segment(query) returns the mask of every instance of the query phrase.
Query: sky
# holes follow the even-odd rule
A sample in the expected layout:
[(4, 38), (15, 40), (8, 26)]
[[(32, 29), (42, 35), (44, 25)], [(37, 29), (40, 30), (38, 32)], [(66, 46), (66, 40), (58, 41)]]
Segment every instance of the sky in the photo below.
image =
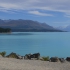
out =
[(70, 0), (0, 0), (0, 19), (6, 20), (11, 19), (17, 19), (32, 20), (37, 21), (42, 23), (46, 23), (52, 26), (56, 27), (61, 26), (65, 26), (70, 25)]

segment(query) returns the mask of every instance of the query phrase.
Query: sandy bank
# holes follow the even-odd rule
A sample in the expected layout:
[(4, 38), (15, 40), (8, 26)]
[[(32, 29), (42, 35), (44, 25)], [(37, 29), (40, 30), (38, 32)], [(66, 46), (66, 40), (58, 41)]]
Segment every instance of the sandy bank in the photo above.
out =
[(0, 58), (0, 70), (70, 70), (70, 62), (61, 63), (59, 62), (50, 62), (46, 61), (34, 60), (22, 60), (10, 58)]

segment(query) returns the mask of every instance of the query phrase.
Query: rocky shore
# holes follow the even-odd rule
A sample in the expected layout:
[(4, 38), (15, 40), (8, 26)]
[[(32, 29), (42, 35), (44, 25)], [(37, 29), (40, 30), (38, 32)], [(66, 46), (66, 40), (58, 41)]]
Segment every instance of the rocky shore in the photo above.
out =
[(55, 57), (48, 58), (50, 57), (42, 57), (41, 58), (40, 53), (28, 54), (27, 54), (24, 56), (16, 55), (18, 54), (14, 53), (13, 52), (6, 56), (5, 57), (6, 52), (0, 52), (0, 70), (70, 70), (70, 57), (65, 58), (67, 59)]

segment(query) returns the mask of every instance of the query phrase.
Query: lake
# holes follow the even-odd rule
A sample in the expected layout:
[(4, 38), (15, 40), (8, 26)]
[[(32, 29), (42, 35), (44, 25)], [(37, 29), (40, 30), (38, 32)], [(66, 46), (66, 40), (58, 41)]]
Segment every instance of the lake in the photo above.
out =
[(10, 34), (0, 34), (0, 52), (4, 51), (8, 52), (6, 53), (8, 54), (12, 52), (16, 52), (15, 53), (25, 56), (23, 55), (31, 53), (37, 53), (38, 51), (41, 55), (42, 56), (48, 56), (53, 57), (51, 56), (56, 56), (66, 58), (64, 57), (70, 56), (70, 32), (13, 32)]

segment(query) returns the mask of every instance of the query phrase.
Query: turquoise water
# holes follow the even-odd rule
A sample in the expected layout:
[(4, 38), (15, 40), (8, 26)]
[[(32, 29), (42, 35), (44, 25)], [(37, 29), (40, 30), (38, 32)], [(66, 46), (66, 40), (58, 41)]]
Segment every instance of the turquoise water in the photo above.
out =
[(42, 56), (51, 56), (49, 57), (53, 56), (64, 57), (64, 58), (68, 56), (70, 56), (70, 32), (14, 32), (10, 34), (0, 34), (0, 51), (6, 51), (7, 53), (8, 54), (12, 52), (16, 52), (17, 54), (24, 55), (30, 53), (35, 53), (39, 52), (41, 55)]

